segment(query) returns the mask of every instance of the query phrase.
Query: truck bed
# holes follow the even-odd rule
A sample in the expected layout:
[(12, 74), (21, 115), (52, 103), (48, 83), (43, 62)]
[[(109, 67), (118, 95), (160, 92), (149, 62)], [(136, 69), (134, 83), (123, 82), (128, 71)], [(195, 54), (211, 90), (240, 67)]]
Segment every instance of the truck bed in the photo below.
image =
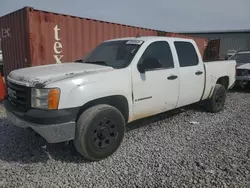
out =
[(235, 70), (236, 62), (232, 60), (225, 60), (221, 61), (215, 61), (205, 62), (204, 65), (206, 78), (205, 76), (205, 84), (204, 93), (202, 98), (203, 100), (206, 99), (211, 96), (214, 86), (220, 77), (227, 77), (228, 79), (228, 87), (225, 89), (228, 89), (232, 87), (234, 83), (234, 77), (231, 75), (235, 75)]

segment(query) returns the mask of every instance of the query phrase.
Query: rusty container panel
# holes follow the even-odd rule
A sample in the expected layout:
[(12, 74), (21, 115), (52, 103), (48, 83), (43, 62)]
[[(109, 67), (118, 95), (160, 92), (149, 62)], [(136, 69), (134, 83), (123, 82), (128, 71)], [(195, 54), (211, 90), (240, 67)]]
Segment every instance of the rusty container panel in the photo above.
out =
[(29, 60), (29, 46), (27, 42), (28, 41), (27, 34), (27, 28), (28, 24), (27, 19), (26, 8), (22, 9), (6, 15), (0, 18), (1, 44), (1, 46), (3, 55), (4, 69), (4, 75), (6, 80), (6, 77), (12, 70), (24, 67), (27, 67), (27, 63)]
[(205, 50), (203, 58), (204, 61), (214, 61), (219, 60), (220, 52), (220, 39), (212, 39), (214, 40), (209, 40), (207, 47)]
[(129, 26), (82, 18), (58, 14), (30, 9), (29, 10), (28, 14), (29, 22), (29, 30), (28, 32), (30, 37), (31, 65), (33, 66), (73, 61), (81, 58), (88, 53), (102, 41), (115, 38), (135, 36), (139, 34), (142, 36), (157, 36), (157, 32), (153, 30), (140, 28)]
[(0, 50), (2, 50), (1, 44), (2, 38), (2, 32), (1, 19), (0, 20)]
[(166, 36), (171, 37), (185, 38), (189, 39), (193, 39), (196, 43), (199, 49), (201, 55), (203, 58), (205, 50), (208, 44), (208, 39), (206, 38), (201, 38), (189, 36), (181, 34), (175, 33), (166, 33)]
[(1, 45), (2, 37), (2, 31), (1, 22), (1, 18), (0, 20), (0, 52), (2, 49)]

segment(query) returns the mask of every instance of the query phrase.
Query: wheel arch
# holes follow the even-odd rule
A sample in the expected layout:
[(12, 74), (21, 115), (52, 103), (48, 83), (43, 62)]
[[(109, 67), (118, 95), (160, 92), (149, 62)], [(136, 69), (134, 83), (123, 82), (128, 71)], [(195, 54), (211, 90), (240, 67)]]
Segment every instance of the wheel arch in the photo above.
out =
[(78, 112), (78, 113), (76, 117), (76, 121), (77, 121), (81, 114), (87, 109), (93, 106), (100, 104), (106, 104), (114, 107), (118, 109), (122, 114), (126, 123), (128, 122), (129, 116), (129, 106), (128, 101), (126, 97), (122, 95), (114, 95), (110, 96), (104, 97), (96, 99), (95, 99), (86, 103), (82, 106)]
[(222, 76), (224, 77), (220, 77), (217, 81), (216, 84), (219, 84), (224, 86), (226, 90), (228, 90), (229, 84), (229, 77), (227, 76)]

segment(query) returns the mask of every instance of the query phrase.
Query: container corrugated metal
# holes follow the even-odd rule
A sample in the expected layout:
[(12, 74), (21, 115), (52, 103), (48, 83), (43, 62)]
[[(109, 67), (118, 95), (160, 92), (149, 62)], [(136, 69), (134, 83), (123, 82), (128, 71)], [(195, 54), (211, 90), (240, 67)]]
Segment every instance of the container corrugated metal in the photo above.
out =
[(124, 25), (120, 25), (116, 24), (81, 18), (64, 15), (55, 14), (46, 12), (32, 10), (28, 12), (29, 22), (29, 30), (31, 50), (32, 51), (31, 58), (32, 66), (37, 65), (52, 64), (59, 60), (63, 62), (66, 61), (73, 61), (79, 58), (82, 58), (84, 54), (89, 52), (97, 45), (102, 41), (114, 38), (123, 37), (135, 36), (139, 34), (143, 36), (152, 35), (158, 35), (155, 31), (151, 30), (138, 28)]
[(16, 11), (0, 18), (1, 32), (1, 44), (3, 56), (5, 78), (5, 80), (7, 75), (11, 70), (26, 67), (29, 59), (29, 46), (27, 42), (28, 40), (27, 32), (28, 24), (27, 20), (28, 21), (26, 12), (26, 8), (24, 8), (24, 9)]
[(1, 19), (0, 21), (0, 51), (2, 49), (1, 45), (2, 37), (2, 30), (1, 27), (2, 29), (1, 24)]
[(10, 35), (2, 40), (2, 45), (4, 57), (5, 71), (5, 75), (8, 75), (12, 70), (24, 67), (58, 63), (63, 62), (74, 61), (81, 58), (93, 49), (98, 44), (105, 40), (122, 37), (130, 37), (138, 35), (143, 36), (157, 36), (157, 31), (149, 29), (142, 28), (94, 20), (59, 14), (37, 10), (29, 7), (26, 7), (22, 9), (9, 14), (0, 18), (1, 29), (8, 29), (5, 31), (10, 31)]
[(206, 38), (201, 38), (189, 36), (177, 33), (173, 33), (169, 32), (168, 34), (167, 32), (165, 36), (172, 37), (185, 38), (189, 39), (193, 39), (196, 43), (198, 47), (202, 57), (203, 57), (205, 50), (208, 44), (208, 39)]

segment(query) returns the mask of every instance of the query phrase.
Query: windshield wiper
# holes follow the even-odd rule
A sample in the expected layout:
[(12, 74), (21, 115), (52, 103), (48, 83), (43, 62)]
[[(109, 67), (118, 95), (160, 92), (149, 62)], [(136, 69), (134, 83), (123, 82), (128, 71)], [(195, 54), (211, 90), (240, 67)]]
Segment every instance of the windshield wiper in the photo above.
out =
[(114, 67), (112, 65), (108, 65), (105, 61), (88, 61), (81, 59), (79, 59), (74, 62), (81, 63), (85, 63), (89, 64), (87, 63), (92, 64), (96, 64), (101, 65)]
[(100, 65), (109, 66), (111, 65), (109, 65), (104, 61), (81, 61), (84, 63), (96, 64)]
[(74, 62), (80, 63), (84, 63), (84, 60), (80, 59), (79, 59)]

